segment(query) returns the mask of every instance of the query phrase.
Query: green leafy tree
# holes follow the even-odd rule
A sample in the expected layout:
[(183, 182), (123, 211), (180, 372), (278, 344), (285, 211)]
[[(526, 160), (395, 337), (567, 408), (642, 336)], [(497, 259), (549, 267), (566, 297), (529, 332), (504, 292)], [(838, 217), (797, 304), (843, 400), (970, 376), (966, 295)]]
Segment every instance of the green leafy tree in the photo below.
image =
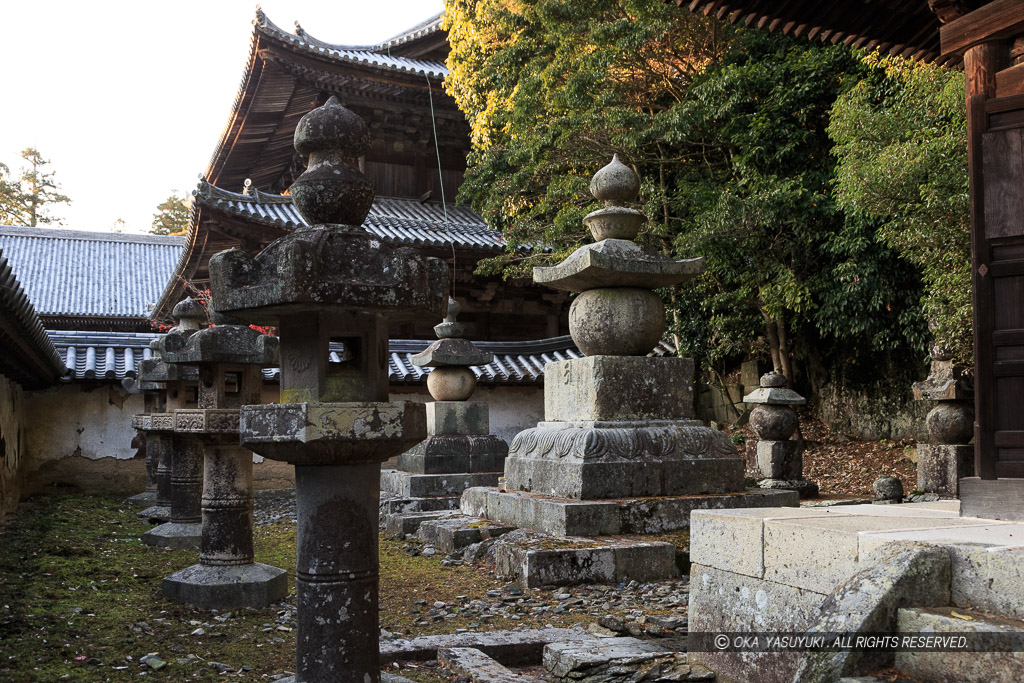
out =
[(23, 163), (20, 175), (17, 179), (11, 179), (9, 166), (0, 164), (0, 223), (11, 225), (27, 225), (33, 227), (55, 223), (60, 224), (59, 220), (49, 214), (49, 209), (55, 205), (70, 203), (70, 199), (61, 193), (53, 171), (47, 168), (50, 163), (34, 148), (27, 148), (21, 154)]
[(836, 143), (834, 153), (838, 160), (835, 187), (838, 204), (847, 212), (880, 221), (880, 236), (920, 269), (926, 284), (922, 301), (937, 343), (968, 365), (972, 360), (970, 254), (970, 222), (963, 73), (903, 59), (870, 55), (865, 60), (872, 68), (870, 75), (838, 99), (832, 111), (829, 132)]
[(191, 217), (191, 202), (185, 197), (174, 191), (165, 201), (158, 205), (157, 211), (154, 215), (150, 233), (160, 235), (183, 235), (189, 228)]

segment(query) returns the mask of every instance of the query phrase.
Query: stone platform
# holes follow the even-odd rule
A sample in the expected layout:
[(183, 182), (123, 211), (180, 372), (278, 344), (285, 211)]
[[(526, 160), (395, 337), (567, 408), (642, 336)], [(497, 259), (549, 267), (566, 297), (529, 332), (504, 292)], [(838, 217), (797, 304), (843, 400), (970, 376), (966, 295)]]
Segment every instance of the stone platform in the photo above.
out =
[[(731, 632), (750, 633), (781, 632), (801, 634), (821, 628), (830, 612), (852, 600), (879, 602), (872, 619), (885, 615), (884, 623), (857, 620), (844, 613), (841, 631), (854, 632), (866, 624), (873, 631), (896, 632), (895, 606), (928, 608), (944, 605), (977, 610), (1012, 619), (1024, 619), (1024, 524), (960, 516), (958, 500), (910, 504), (694, 511), (691, 524), (691, 591), (689, 615), (691, 634)], [(794, 680), (802, 663), (799, 653), (693, 651), (694, 659), (729, 679), (748, 680), (753, 676), (766, 683)], [(899, 582), (906, 567), (892, 559), (895, 552), (930, 553), (931, 569), (902, 589)]]

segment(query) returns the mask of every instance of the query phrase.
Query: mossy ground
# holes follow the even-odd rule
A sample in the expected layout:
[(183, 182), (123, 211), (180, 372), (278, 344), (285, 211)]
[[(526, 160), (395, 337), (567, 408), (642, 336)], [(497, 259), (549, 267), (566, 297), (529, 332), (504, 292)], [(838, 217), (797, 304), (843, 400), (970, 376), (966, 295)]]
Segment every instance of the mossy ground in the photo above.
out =
[[(114, 498), (53, 493), (30, 498), (19, 507), (18, 516), (0, 538), (0, 681), (119, 681), (145, 676), (166, 681), (188, 680), (267, 679), (273, 674), (293, 670), (295, 633), (287, 612), (279, 620), (279, 609), (294, 605), (294, 580), (289, 571), (290, 594), (283, 605), (224, 613), (195, 609), (162, 597), (161, 578), (198, 561), (197, 551), (174, 551), (143, 545), (138, 538), (150, 527), (136, 518), (136, 510)], [(380, 547), (381, 573), (381, 627), (394, 633), (416, 635), (446, 633), (470, 626), (470, 617), (445, 618), (417, 627), (432, 602), (460, 603), (459, 597), (480, 598), (507, 585), (479, 567), (442, 566), (436, 557), (408, 556), (399, 542), (382, 539)], [(256, 561), (290, 569), (294, 566), (295, 526), (282, 524), (256, 529)], [(565, 626), (594, 618), (583, 613), (547, 614), (485, 624), (485, 630), (552, 625)], [(415, 681), (446, 680), (421, 664), (403, 667), (399, 673)], [(169, 664), (158, 672), (140, 663), (140, 657), (154, 652)], [(222, 662), (234, 668), (233, 672), (217, 673), (207, 663)]]

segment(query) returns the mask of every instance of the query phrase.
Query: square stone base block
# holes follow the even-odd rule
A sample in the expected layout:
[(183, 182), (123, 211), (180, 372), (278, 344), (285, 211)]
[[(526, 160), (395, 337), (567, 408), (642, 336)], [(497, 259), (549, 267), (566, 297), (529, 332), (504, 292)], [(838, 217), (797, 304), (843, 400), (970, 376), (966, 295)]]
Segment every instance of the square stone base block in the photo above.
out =
[(959, 495), (959, 480), (974, 475), (974, 445), (942, 445), (920, 444), (917, 447), (918, 460), (917, 465), (917, 490), (938, 494), (943, 497), (954, 498)]
[(157, 500), (157, 495), (155, 491), (143, 491), (143, 492), (136, 494), (125, 499), (125, 504), (135, 505), (140, 507), (147, 508), (154, 506)]
[(397, 469), (408, 472), (423, 474), (502, 472), (509, 447), (505, 441), (494, 435), (442, 434), (428, 436), (426, 440), (416, 444), (413, 448), (398, 456)]
[(181, 523), (167, 522), (148, 531), (142, 537), (142, 542), (147, 545), (177, 549), (200, 549), (202, 536), (202, 526), (201, 522), (193, 523)]
[(205, 609), (235, 609), (245, 607), (262, 608), (284, 599), (288, 593), (287, 570), (259, 563), (246, 565), (228, 566), (212, 566), (197, 564), (178, 571), (163, 580), (162, 590), (165, 597)]
[(137, 513), (138, 518), (149, 521), (152, 523), (162, 523), (170, 521), (170, 506), (152, 505)]
[(456, 496), (412, 497), (406, 497), (402, 496), (380, 500), (379, 513), (382, 519), (388, 515), (440, 511), (455, 511), (459, 509), (460, 497)]
[(398, 470), (381, 470), (380, 491), (408, 497), (460, 496), (467, 488), (485, 486), (496, 486), (501, 475), (501, 470), (477, 473), (433, 474), (421, 474)]
[(752, 489), (736, 494), (613, 499), (583, 501), (525, 492), (502, 492), (494, 488), (470, 488), (463, 494), (460, 507), (464, 514), (559, 536), (600, 536), (624, 534), (651, 534), (690, 528), (690, 514), (692, 510), (709, 509), (791, 506), (799, 505), (799, 497), (795, 491), (775, 491)]

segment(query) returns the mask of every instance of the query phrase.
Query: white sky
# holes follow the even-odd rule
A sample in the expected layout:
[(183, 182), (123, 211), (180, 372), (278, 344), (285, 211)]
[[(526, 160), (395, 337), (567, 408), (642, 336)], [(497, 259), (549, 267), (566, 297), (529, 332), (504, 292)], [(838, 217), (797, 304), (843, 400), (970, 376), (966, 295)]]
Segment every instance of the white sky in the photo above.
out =
[[(117, 218), (126, 221), (125, 232), (148, 232), (156, 208), (174, 189), (190, 194), (215, 148), (246, 68), (256, 0), (92, 0), (0, 0), (0, 158), (15, 174), (21, 165), (20, 151), (33, 145), (49, 161), (64, 194), (73, 202), (50, 211), (69, 229), (111, 231)], [(260, 0), (268, 19), (289, 32), (297, 19), (311, 36), (333, 43), (374, 45), (442, 11), (442, 0), (377, 0), (370, 2), (347, 0)]]

